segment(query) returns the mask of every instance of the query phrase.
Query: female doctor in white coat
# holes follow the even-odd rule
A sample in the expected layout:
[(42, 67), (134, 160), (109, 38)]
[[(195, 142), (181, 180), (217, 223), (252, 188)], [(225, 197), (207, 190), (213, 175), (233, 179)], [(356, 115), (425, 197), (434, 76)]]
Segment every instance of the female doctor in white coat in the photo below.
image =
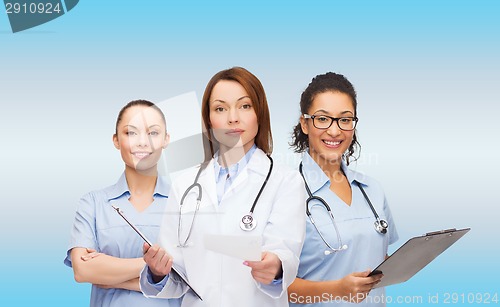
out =
[[(288, 306), (287, 288), (295, 278), (299, 262), (299, 256), (305, 234), (303, 182), (298, 172), (273, 163), (269, 155), (272, 150), (272, 138), (270, 128), (270, 115), (264, 90), (259, 80), (245, 68), (235, 67), (217, 73), (208, 83), (202, 100), (202, 115), (214, 157), (199, 167), (191, 170), (174, 182), (159, 237), (159, 245), (144, 246), (144, 259), (147, 265), (141, 274), (141, 289), (146, 296), (165, 298), (183, 298), (182, 306), (249, 306)], [(260, 261), (241, 260), (205, 249), (204, 240), (206, 234), (217, 235), (256, 236), (262, 239), (262, 253)], [(177, 269), (185, 274), (191, 286), (202, 297), (201, 301), (171, 270), (173, 262)], [(196, 181), (200, 186), (189, 189)], [(196, 201), (201, 198), (199, 206)]]
[(293, 143), (296, 152), (305, 152), (300, 167), (306, 187), (305, 191), (309, 197), (306, 205), (308, 210), (306, 238), (300, 258), (300, 265), (296, 281), (289, 288), (289, 292), (291, 306), (349, 306), (355, 302), (371, 306), (384, 306), (384, 288), (373, 289), (383, 275), (368, 276), (371, 270), (386, 258), (388, 245), (393, 243), (399, 238), (382, 188), (374, 179), (357, 172), (348, 167), (358, 144), (355, 129), (358, 120), (356, 94), (353, 86), (342, 74), (326, 73), (315, 77), (302, 94), (300, 105), (302, 115), (299, 124), (294, 128)]

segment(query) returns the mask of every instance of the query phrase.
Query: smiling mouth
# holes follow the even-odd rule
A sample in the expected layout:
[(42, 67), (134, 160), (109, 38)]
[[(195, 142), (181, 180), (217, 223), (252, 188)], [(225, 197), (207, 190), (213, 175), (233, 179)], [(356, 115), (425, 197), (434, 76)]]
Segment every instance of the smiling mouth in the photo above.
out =
[(322, 140), (322, 142), (328, 146), (333, 147), (337, 147), (343, 142), (341, 141), (334, 141)]

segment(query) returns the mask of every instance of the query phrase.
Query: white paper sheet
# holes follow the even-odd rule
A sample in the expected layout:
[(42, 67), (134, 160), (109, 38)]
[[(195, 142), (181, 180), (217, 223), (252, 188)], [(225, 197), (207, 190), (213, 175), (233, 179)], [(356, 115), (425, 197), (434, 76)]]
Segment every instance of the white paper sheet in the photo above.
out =
[(224, 235), (217, 235), (207, 234), (205, 237), (205, 248), (212, 251), (244, 260), (253, 261), (260, 261), (262, 252), (262, 240), (261, 236), (246, 236)]

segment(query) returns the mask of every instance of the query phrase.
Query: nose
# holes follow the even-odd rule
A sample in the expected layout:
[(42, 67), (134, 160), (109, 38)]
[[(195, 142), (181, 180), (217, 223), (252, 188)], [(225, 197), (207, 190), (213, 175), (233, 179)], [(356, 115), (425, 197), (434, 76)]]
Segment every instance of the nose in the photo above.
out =
[(237, 109), (230, 109), (228, 113), (228, 123), (230, 124), (239, 123), (239, 113)]
[(339, 127), (336, 121), (334, 121), (330, 127), (327, 130), (328, 135), (335, 137), (341, 134), (342, 130)]
[(137, 146), (144, 147), (146, 147), (150, 145), (150, 141), (149, 136), (147, 133), (140, 133), (139, 136)]

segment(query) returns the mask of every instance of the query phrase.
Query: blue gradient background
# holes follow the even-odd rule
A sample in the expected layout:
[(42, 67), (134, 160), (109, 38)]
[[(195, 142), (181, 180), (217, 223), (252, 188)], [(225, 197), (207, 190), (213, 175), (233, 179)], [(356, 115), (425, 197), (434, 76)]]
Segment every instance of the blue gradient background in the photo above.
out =
[(471, 232), (407, 283), (386, 288), (389, 296), (421, 296), (425, 305), (430, 295), (439, 294), (441, 306), (446, 293), (499, 293), (499, 201), (497, 196), (500, 166), (499, 124), (500, 104), (500, 2), (494, 1), (329, 1), (246, 1), (242, 2), (148, 1), (82, 1), (69, 13), (51, 22), (20, 33), (12, 34), (5, 11), (0, 12), (0, 128), (3, 134), (0, 156), (1, 215), (0, 306), (88, 306), (90, 286), (74, 282), (71, 270), (62, 264), (77, 202), (83, 193), (115, 183), (123, 169), (122, 162), (111, 141), (117, 111), (128, 101), (139, 98), (161, 101), (194, 90), (200, 98), (205, 84), (216, 71), (236, 65), (245, 67), (261, 78), (270, 101), (276, 157), (295, 167), (297, 159), (288, 148), (290, 132), (299, 115), (298, 104), (300, 94), (314, 75), (330, 70), (345, 74), (356, 87), (359, 97), (359, 135), (363, 149), (361, 159), (354, 167), (377, 178), (385, 188), (401, 236), (392, 251), (413, 235), (449, 227), (473, 227)]

